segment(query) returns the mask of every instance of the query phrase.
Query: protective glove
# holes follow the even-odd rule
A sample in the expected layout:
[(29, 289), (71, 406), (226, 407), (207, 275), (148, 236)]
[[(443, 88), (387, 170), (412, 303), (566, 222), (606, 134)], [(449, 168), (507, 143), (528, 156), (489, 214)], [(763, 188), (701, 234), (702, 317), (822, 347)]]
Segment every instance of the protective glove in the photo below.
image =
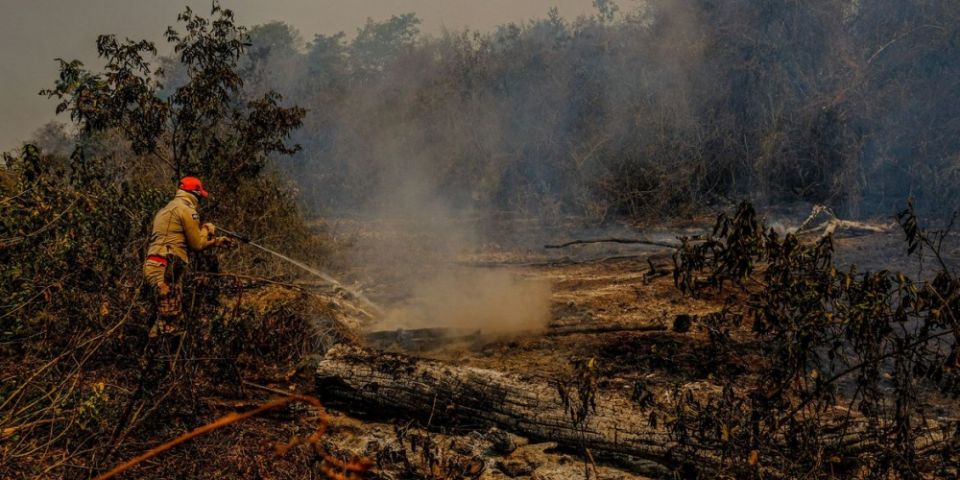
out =
[(216, 230), (216, 226), (214, 224), (210, 223), (204, 223), (201, 228), (207, 231), (209, 236), (211, 236), (215, 235)]
[(233, 248), (237, 246), (237, 242), (233, 239), (229, 237), (223, 236), (219, 236), (214, 241), (216, 246), (220, 248), (228, 249)]

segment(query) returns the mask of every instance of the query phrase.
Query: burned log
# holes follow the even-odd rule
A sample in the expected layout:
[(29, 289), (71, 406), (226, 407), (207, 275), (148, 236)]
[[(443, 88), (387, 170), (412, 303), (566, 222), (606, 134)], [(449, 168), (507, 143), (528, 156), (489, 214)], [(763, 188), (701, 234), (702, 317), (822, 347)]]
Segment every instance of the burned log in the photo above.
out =
[(469, 330), (445, 328), (419, 328), (413, 329), (382, 330), (370, 332), (364, 335), (365, 345), (379, 349), (389, 349), (397, 346), (405, 351), (421, 351), (456, 342), (477, 341), (482, 337), (482, 332), (478, 330)]
[[(600, 456), (652, 463), (678, 472), (717, 471), (732, 460), (723, 454), (723, 446), (715, 442), (700, 443), (688, 437), (682, 445), (675, 440), (662, 421), (651, 422), (656, 406), (643, 407), (626, 395), (578, 389), (576, 385), (563, 385), (485, 369), (456, 366), (437, 361), (340, 345), (330, 350), (317, 366), (317, 394), (326, 402), (333, 402), (349, 411), (375, 411), (423, 419), (424, 423), (478, 427), (492, 426), (536, 440), (551, 441), (570, 448)], [(868, 426), (849, 412), (836, 428), (823, 430), (824, 441), (839, 448), (837, 453), (855, 462), (858, 456), (870, 454), (877, 446), (864, 434)], [(916, 452), (924, 454), (942, 448), (947, 440), (944, 430), (931, 423), (916, 439)], [(775, 433), (761, 449), (768, 453), (792, 451), (791, 440)], [(776, 466), (777, 462), (752, 466), (768, 478), (786, 477)]]
[(485, 369), (453, 366), (439, 361), (412, 358), (404, 355), (371, 351), (349, 346), (338, 346), (330, 350), (317, 367), (317, 393), (324, 401), (339, 400), (349, 409), (361, 405), (381, 410), (407, 414), (435, 423), (464, 422), (492, 426), (535, 439), (551, 440), (572, 448), (589, 449), (596, 454), (626, 455), (673, 467), (683, 464), (716, 465), (719, 459), (708, 450), (683, 448), (682, 461), (677, 459), (679, 448), (662, 425), (651, 426), (649, 413), (625, 396), (597, 395), (584, 405), (582, 392), (566, 391), (550, 383)]

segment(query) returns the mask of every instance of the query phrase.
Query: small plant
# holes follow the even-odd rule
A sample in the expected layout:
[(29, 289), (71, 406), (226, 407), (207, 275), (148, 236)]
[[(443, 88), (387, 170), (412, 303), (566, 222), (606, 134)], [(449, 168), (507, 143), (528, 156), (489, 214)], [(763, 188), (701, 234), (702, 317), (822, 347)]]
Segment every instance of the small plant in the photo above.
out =
[(596, 396), (598, 388), (597, 358), (591, 358), (587, 360), (578, 360), (574, 362), (574, 371), (570, 378), (565, 380), (557, 380), (555, 384), (562, 404), (574, 425), (579, 428), (584, 426), (590, 414), (596, 411)]

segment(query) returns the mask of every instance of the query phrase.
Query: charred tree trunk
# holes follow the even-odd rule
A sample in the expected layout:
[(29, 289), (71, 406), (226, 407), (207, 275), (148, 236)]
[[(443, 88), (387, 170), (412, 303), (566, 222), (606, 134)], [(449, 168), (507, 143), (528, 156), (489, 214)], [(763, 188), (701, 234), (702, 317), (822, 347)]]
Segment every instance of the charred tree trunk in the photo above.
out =
[(412, 358), (397, 354), (369, 351), (354, 347), (338, 346), (331, 350), (319, 364), (317, 372), (317, 393), (325, 400), (346, 400), (348, 406), (360, 404), (412, 414), (435, 422), (470, 422), (491, 425), (536, 439), (551, 440), (574, 448), (589, 449), (594, 452), (633, 456), (673, 467), (688, 465), (704, 467), (718, 465), (717, 456), (705, 449), (680, 448), (670, 437), (664, 428), (651, 426), (649, 411), (644, 411), (626, 397), (608, 395), (589, 397), (578, 391), (491, 370), (453, 366), (437, 361)]
[[(716, 442), (701, 444), (689, 437), (681, 446), (666, 429), (663, 420), (652, 422), (653, 409), (641, 407), (624, 395), (579, 390), (575, 385), (565, 386), (480, 368), (454, 366), (442, 362), (342, 345), (330, 350), (317, 367), (317, 390), (322, 399), (345, 401), (347, 409), (357, 411), (362, 406), (389, 412), (400, 412), (435, 423), (494, 426), (535, 439), (553, 441), (566, 446), (610, 456), (626, 456), (653, 462), (688, 476), (699, 470), (715, 471), (732, 460), (721, 455), (722, 446)], [(837, 428), (824, 430), (823, 435), (847, 455), (854, 457), (875, 447), (863, 434), (867, 425), (860, 419), (847, 419), (839, 423)], [(917, 437), (916, 448), (920, 452), (942, 447), (946, 439), (942, 430), (932, 426), (926, 433)], [(770, 452), (789, 452), (793, 447), (786, 437), (773, 435), (773, 443), (761, 447)], [(785, 476), (774, 467), (757, 465), (764, 478), (779, 478)]]

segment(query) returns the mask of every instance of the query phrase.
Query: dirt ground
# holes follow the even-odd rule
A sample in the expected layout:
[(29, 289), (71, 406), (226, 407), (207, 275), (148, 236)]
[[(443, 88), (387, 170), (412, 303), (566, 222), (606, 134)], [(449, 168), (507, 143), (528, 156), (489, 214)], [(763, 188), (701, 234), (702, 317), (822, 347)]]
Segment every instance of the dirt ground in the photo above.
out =
[[(341, 224), (340, 229), (358, 236), (352, 263), (365, 266), (352, 273), (367, 294), (386, 308), (410, 299), (409, 281), (451, 264), (460, 271), (501, 272), (550, 284), (550, 318), (545, 330), (501, 336), (464, 335), (412, 345), (402, 342), (369, 342), (369, 346), (449, 362), (453, 364), (495, 370), (547, 381), (569, 376), (576, 362), (593, 358), (605, 375), (601, 389), (632, 388), (633, 380), (642, 377), (649, 383), (679, 374), (697, 376), (697, 372), (678, 372), (662, 352), (697, 356), (698, 330), (679, 335), (668, 331), (677, 315), (705, 315), (720, 308), (714, 302), (685, 298), (673, 285), (669, 249), (603, 244), (553, 250), (543, 249), (543, 243), (576, 235), (600, 235), (637, 236), (626, 227), (570, 230), (561, 225), (548, 228), (536, 223), (513, 223), (508, 228), (498, 227), (502, 235), (485, 235), (483, 241), (471, 241), (464, 250), (445, 244), (437, 249), (429, 237), (430, 227), (413, 231), (384, 224)], [(602, 460), (592, 466), (583, 452), (567, 451), (551, 443), (537, 443), (537, 439), (515, 438), (516, 451), (498, 451), (489, 431), (465, 432), (436, 427), (428, 429), (409, 427), (411, 432), (433, 436), (439, 444), (448, 443), (447, 451), (473, 452), (483, 466), (481, 478), (538, 478), (542, 479), (619, 478), (642, 478), (617, 465)], [(329, 442), (352, 454), (389, 451), (404, 444), (396, 432), (403, 419), (358, 419), (339, 413)], [(653, 231), (647, 236), (668, 240), (685, 233), (694, 234), (698, 228)], [(402, 253), (383, 255), (384, 249)], [(697, 363), (682, 361), (676, 365)]]
[[(711, 387), (713, 374), (750, 374), (749, 334), (735, 331), (744, 341), (743, 355), (726, 365), (716, 365), (706, 348), (706, 333), (697, 320), (722, 309), (720, 299), (696, 299), (683, 295), (673, 286), (669, 248), (603, 243), (548, 250), (542, 244), (582, 238), (635, 237), (664, 241), (707, 233), (713, 218), (701, 217), (638, 232), (630, 227), (588, 229), (557, 225), (547, 228), (534, 222), (499, 229), (504, 235), (489, 235), (466, 250), (432, 248), (428, 233), (415, 234), (383, 224), (371, 229), (369, 224), (361, 232), (377, 231), (374, 245), (385, 240), (404, 255), (382, 256), (367, 269), (354, 272), (374, 299), (388, 306), (407, 297), (410, 276), (426, 275), (417, 268), (435, 269), (444, 264), (456, 264), (459, 268), (500, 270), (550, 283), (550, 320), (544, 331), (493, 337), (476, 334), (412, 344), (401, 342), (371, 342), (371, 346), (467, 366), (495, 370), (547, 381), (571, 375), (575, 363), (592, 359), (601, 375), (601, 390), (631, 389), (640, 379), (655, 392), (665, 392), (658, 388), (678, 381)], [(413, 430), (434, 436), (455, 451), (457, 442), (469, 445), (458, 450), (474, 453), (483, 466), (482, 478), (641, 478), (602, 460), (596, 470), (586, 466), (586, 456), (579, 452), (557, 450), (553, 444), (530, 444), (509, 454), (494, 451), (488, 432), (444, 432), (443, 428)], [(835, 245), (838, 265), (857, 265), (858, 271), (888, 269), (923, 277), (926, 270), (916, 260), (906, 257), (902, 234), (894, 228), (890, 232), (861, 235), (838, 234)], [(355, 453), (399, 445), (396, 422), (359, 420), (341, 414), (336, 432), (347, 432)], [(955, 237), (948, 237), (943, 250), (949, 263), (959, 264), (960, 246)], [(691, 328), (678, 332), (672, 328), (676, 319), (691, 320)], [(367, 239), (362, 232), (356, 245), (362, 247)], [(344, 445), (342, 438), (335, 436), (330, 441)], [(421, 260), (427, 256), (432, 262), (428, 268)]]

